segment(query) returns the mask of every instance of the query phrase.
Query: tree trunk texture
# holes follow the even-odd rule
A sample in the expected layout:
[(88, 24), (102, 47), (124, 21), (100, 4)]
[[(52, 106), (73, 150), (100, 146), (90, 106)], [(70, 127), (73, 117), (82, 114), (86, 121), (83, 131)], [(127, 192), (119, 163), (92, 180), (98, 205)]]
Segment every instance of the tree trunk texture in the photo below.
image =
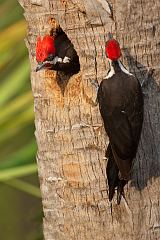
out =
[[(34, 94), (36, 135), (38, 147), (37, 161), (42, 195), (44, 216), (44, 234), (45, 240), (137, 240), (160, 240), (160, 129), (160, 116), (159, 112), (160, 102), (160, 78), (160, 0), (154, 0), (96, 0), (19, 0), (25, 11), (25, 17), (28, 23), (28, 35), (26, 41), (29, 51), (31, 66), (32, 89)], [(136, 159), (134, 160), (131, 180), (125, 188), (126, 200), (122, 199), (120, 206), (116, 205), (116, 196), (111, 204), (108, 200), (108, 187), (106, 183), (106, 166), (105, 151), (108, 140), (105, 133), (98, 108), (95, 104), (96, 92), (90, 81), (95, 80), (101, 81), (107, 73), (108, 67), (104, 47), (109, 31), (119, 41), (122, 48), (122, 61), (143, 84), (144, 100), (144, 125)], [(58, 22), (74, 45), (80, 58), (81, 72), (70, 78), (63, 92), (60, 82), (58, 84), (56, 72), (48, 70), (36, 73), (35, 47), (37, 34), (43, 36), (53, 28), (54, 19)], [(65, 81), (65, 76), (60, 78), (61, 82)]]

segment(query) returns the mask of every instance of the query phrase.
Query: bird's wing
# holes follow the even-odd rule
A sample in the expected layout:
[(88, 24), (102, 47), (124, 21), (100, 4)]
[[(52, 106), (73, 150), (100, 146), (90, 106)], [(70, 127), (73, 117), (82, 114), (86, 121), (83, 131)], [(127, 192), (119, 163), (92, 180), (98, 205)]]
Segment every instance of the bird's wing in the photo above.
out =
[(74, 46), (70, 46), (67, 50), (65, 55), (61, 62), (57, 61), (55, 65), (52, 66), (52, 69), (58, 71), (62, 71), (66, 73), (78, 73), (80, 69), (79, 57), (78, 56), (76, 52), (73, 47)]
[[(129, 174), (130, 170), (132, 161), (136, 153), (137, 146), (138, 142), (135, 142), (134, 133), (135, 130), (128, 117), (128, 113), (123, 108), (121, 105), (116, 106), (116, 107), (111, 104), (111, 100), (108, 97), (108, 95), (105, 95), (102, 90), (102, 86), (101, 85), (99, 89), (98, 96), (99, 106), (102, 118), (103, 118), (105, 129), (109, 137), (110, 142), (112, 150), (115, 160), (122, 175), (126, 179)], [(136, 108), (137, 110), (136, 104), (132, 104), (133, 109), (133, 113), (135, 110), (135, 115), (137, 118), (136, 113)], [(134, 120), (134, 116), (132, 116), (132, 121)]]
[(56, 51), (57, 56), (63, 59), (66, 59), (66, 57), (70, 59), (71, 60), (75, 58), (76, 56), (77, 58), (77, 53), (75, 49), (74, 48), (73, 44), (71, 42), (68, 38), (66, 34), (61, 34), (61, 35), (56, 37), (55, 39), (55, 43)]
[(106, 131), (109, 137), (110, 142), (113, 155), (119, 169), (123, 178), (127, 179), (129, 177), (132, 160), (135, 156), (136, 148), (133, 137), (131, 126), (128, 120), (126, 113), (121, 111), (122, 110), (114, 109), (116, 110), (109, 114), (104, 113), (104, 107), (103, 110), (101, 108), (102, 114), (102, 118), (103, 118)]
[(77, 54), (76, 50), (75, 50), (73, 45), (65, 34), (61, 34), (61, 35), (56, 37), (55, 41), (57, 57), (62, 59), (61, 63), (60, 61), (57, 61), (55, 65), (52, 66), (52, 70), (61, 71), (65, 72), (66, 74), (73, 73), (78, 73), (80, 69), (79, 58)]

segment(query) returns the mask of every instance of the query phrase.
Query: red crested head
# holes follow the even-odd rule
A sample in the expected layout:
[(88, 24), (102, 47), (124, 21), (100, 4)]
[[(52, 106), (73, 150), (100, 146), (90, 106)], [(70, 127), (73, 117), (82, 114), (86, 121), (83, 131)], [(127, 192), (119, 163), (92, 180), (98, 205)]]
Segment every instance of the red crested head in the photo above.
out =
[(42, 39), (42, 41), (40, 37), (37, 38), (36, 53), (36, 58), (37, 62), (42, 62), (47, 59), (48, 56), (52, 54), (53, 55), (55, 55), (55, 49), (54, 38), (51, 36), (47, 35)]
[(113, 61), (115, 61), (119, 59), (121, 55), (120, 47), (118, 42), (114, 39), (110, 39), (112, 40), (107, 41), (105, 51), (106, 49), (106, 53), (107, 57)]

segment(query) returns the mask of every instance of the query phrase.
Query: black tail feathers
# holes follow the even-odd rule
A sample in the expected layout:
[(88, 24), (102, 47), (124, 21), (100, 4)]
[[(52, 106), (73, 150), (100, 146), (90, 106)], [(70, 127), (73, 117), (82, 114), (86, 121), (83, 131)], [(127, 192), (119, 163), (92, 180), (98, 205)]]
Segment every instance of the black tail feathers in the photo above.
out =
[(108, 182), (109, 190), (109, 201), (112, 201), (115, 191), (116, 186), (117, 188), (117, 203), (119, 206), (121, 199), (122, 195), (124, 198), (124, 186), (126, 185), (127, 181), (122, 179), (121, 181), (119, 178), (119, 170), (113, 156), (111, 148), (109, 143), (109, 145), (106, 152), (106, 156), (108, 159), (107, 167), (106, 170)]
[(119, 180), (118, 176), (118, 172), (119, 172), (118, 168), (114, 160), (112, 155), (110, 155), (108, 159), (107, 169), (106, 170), (108, 182), (109, 188), (109, 201), (111, 201), (114, 195), (115, 191), (115, 189), (118, 185)]
[(117, 190), (117, 203), (119, 206), (121, 199), (122, 196), (125, 197), (124, 194), (124, 187), (127, 183), (127, 181), (125, 180), (119, 180)]

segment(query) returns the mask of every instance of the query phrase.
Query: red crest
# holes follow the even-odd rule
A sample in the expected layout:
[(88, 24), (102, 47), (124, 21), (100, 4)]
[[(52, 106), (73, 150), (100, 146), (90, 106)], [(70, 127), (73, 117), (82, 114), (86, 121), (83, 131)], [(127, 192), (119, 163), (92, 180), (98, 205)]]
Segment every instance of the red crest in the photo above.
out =
[(113, 61), (115, 61), (119, 59), (121, 55), (120, 47), (118, 42), (114, 39), (109, 40), (106, 44), (106, 51), (107, 57)]
[(55, 51), (54, 38), (51, 36), (47, 35), (42, 39), (42, 41), (40, 37), (37, 38), (36, 53), (36, 58), (37, 62), (42, 62), (47, 58), (49, 54), (51, 54), (55, 55)]

